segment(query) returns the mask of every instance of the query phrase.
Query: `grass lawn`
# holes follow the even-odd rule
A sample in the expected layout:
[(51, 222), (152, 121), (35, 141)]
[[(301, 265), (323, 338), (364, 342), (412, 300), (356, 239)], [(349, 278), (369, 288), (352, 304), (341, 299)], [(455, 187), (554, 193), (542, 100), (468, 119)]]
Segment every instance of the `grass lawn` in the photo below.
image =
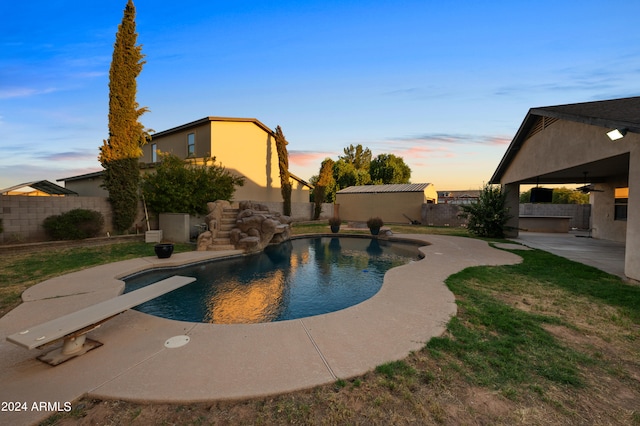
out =
[[(141, 242), (125, 242), (127, 243), (107, 244), (100, 246), (54, 249), (35, 249), (30, 252), (3, 253), (0, 262), (0, 315), (1, 317), (20, 303), (20, 295), (31, 286), (52, 277), (106, 263), (148, 256), (155, 256), (154, 245)], [(195, 247), (189, 244), (175, 244), (174, 252), (192, 251)]]
[[(52, 416), (45, 424), (74, 424), (81, 421), (93, 424), (436, 424), (448, 425), (469, 424), (611, 424), (640, 425), (640, 287), (598, 270), (539, 250), (515, 252), (524, 258), (519, 265), (471, 267), (449, 277), (445, 283), (456, 296), (458, 315), (450, 321), (443, 336), (432, 339), (422, 350), (409, 354), (405, 359), (381, 365), (363, 376), (338, 380), (333, 384), (283, 395), (242, 401), (227, 401), (185, 405), (163, 404), (143, 404), (85, 399), (75, 402), (71, 413)], [(17, 295), (27, 287), (48, 277), (99, 263), (150, 254), (144, 251), (153, 248), (143, 243), (128, 243), (115, 246), (94, 247), (44, 255), (40, 253), (5, 256), (0, 271), (4, 311), (20, 303)], [(412, 226), (392, 227), (394, 233), (437, 233), (465, 235), (465, 230)], [(296, 233), (328, 232), (324, 224), (293, 228)]]

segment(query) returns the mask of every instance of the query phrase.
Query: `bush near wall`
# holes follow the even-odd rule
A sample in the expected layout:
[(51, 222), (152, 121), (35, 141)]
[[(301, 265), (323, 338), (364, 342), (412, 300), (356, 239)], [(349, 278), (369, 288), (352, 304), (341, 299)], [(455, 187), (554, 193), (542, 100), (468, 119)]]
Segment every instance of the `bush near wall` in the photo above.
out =
[(100, 212), (84, 209), (74, 209), (62, 214), (50, 216), (45, 219), (43, 223), (43, 227), (48, 235), (55, 240), (63, 240), (82, 239), (95, 237), (99, 235), (104, 225), (104, 217)]

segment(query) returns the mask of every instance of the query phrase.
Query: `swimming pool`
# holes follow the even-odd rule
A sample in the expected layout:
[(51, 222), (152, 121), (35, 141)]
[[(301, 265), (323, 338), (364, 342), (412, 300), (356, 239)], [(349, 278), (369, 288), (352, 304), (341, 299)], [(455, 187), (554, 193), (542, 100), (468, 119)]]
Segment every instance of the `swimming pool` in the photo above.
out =
[(382, 285), (384, 274), (390, 269), (420, 258), (418, 248), (425, 243), (392, 242), (368, 238), (342, 237), (298, 238), (275, 246), (267, 247), (262, 253), (246, 256), (239, 256), (176, 268), (158, 269), (124, 278), (126, 285), (125, 293), (173, 275), (196, 277), (196, 282), (138, 306), (136, 310), (161, 317), (185, 321), (223, 324), (272, 322), (307, 317), (341, 310), (366, 300), (378, 292)]

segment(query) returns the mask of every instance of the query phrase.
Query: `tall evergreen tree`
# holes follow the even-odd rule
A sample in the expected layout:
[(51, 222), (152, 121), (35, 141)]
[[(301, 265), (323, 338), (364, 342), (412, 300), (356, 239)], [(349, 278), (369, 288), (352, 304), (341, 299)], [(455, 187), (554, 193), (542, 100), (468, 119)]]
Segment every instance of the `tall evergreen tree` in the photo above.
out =
[(314, 209), (314, 219), (318, 219), (320, 216), (322, 208), (322, 203), (327, 202), (333, 202), (333, 199), (327, 199), (328, 194), (335, 186), (335, 182), (333, 176), (334, 161), (330, 158), (326, 158), (321, 165), (319, 176), (313, 191), (315, 208)]
[(275, 133), (275, 141), (279, 162), (279, 166), (281, 185), (281, 192), (283, 199), (283, 214), (287, 216), (291, 216), (291, 198), (292, 186), (290, 182), (290, 176), (288, 168), (288, 152), (286, 147), (288, 143), (284, 135), (280, 126), (277, 125)]
[(137, 37), (135, 19), (135, 7), (132, 0), (128, 0), (122, 21), (118, 28), (109, 75), (109, 110), (108, 121), (109, 137), (100, 149), (99, 161), (105, 169), (104, 186), (108, 191), (113, 210), (113, 224), (118, 231), (125, 231), (132, 226), (136, 216), (138, 199), (138, 189), (140, 178), (138, 159), (142, 154), (142, 146), (148, 141), (148, 136), (138, 118), (147, 111), (146, 107), (140, 108), (136, 101), (137, 87), (136, 79), (144, 66), (142, 47), (136, 45)]

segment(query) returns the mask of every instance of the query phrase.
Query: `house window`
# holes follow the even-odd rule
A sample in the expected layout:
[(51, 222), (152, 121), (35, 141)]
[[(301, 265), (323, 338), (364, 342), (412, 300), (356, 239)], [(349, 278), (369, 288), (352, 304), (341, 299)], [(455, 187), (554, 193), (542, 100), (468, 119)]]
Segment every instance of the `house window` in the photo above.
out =
[(614, 220), (626, 221), (627, 219), (628, 193), (629, 191), (628, 187), (624, 188), (615, 188), (614, 211)]
[(187, 157), (191, 157), (195, 156), (195, 133), (189, 133), (187, 137)]
[(157, 143), (156, 145), (155, 143), (151, 145), (151, 154), (152, 160), (151, 158), (152, 163), (158, 162), (157, 161)]

